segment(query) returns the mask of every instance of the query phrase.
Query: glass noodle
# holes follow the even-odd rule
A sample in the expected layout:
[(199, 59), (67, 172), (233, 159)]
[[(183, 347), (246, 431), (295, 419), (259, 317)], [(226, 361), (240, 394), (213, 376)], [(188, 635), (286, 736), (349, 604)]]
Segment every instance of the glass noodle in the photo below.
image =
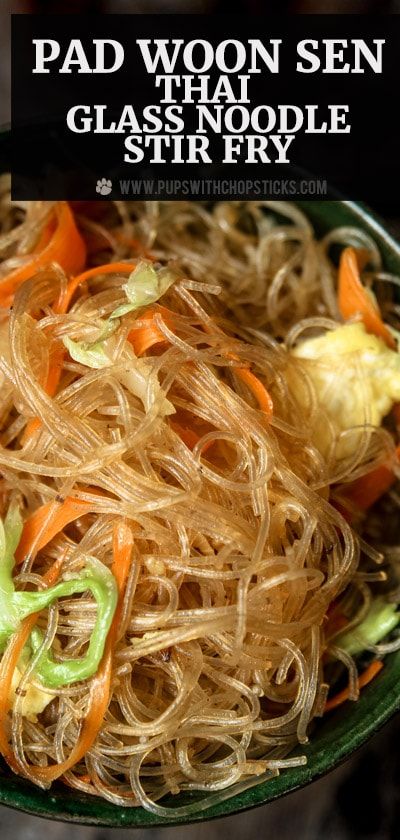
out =
[[(63, 778), (67, 785), (122, 806), (140, 805), (158, 814), (190, 815), (306, 759), (288, 756), (296, 746), (307, 743), (312, 722), (327, 693), (324, 663), (329, 655), (324, 622), (331, 603), (348, 587), (360, 616), (369, 597), (368, 583), (353, 582), (365, 553), (354, 530), (330, 500), (331, 485), (363, 475), (386, 458), (393, 445), (389, 432), (366, 424), (348, 455), (335, 458), (336, 430), (319, 403), (303, 363), (287, 351), (303, 338), (337, 327), (336, 271), (330, 257), (333, 243), (361, 245), (373, 254), (373, 271), (381, 272), (380, 257), (372, 240), (358, 229), (340, 228), (318, 242), (305, 215), (293, 204), (275, 203), (104, 203), (76, 206), (75, 217), (88, 246), (88, 267), (110, 262), (136, 263), (142, 257), (171, 265), (178, 277), (156, 306), (154, 323), (161, 339), (136, 361), (129, 336), (142, 335), (147, 323), (142, 308), (114, 320), (111, 365), (99, 369), (87, 367), (64, 352), (58, 388), (51, 396), (44, 387), (55, 350), (66, 336), (78, 342), (95, 342), (114, 309), (126, 303), (124, 272), (92, 274), (77, 290), (66, 313), (53, 306), (69, 280), (57, 264), (41, 268), (17, 288), (12, 306), (0, 315), (0, 498), (4, 515), (11, 497), (20, 497), (25, 520), (41, 505), (70, 496), (89, 503), (91, 508), (35, 555), (34, 546), (15, 577), (16, 588), (42, 587), (44, 575), (56, 558), (63, 556), (62, 577), (73, 575), (89, 554), (111, 569), (113, 559), (113, 529), (117, 517), (123, 517), (132, 530), (134, 546), (122, 610), (120, 634), (113, 651), (110, 701), (93, 746)], [(91, 680), (47, 690), (54, 698), (34, 722), (22, 714), (21, 692), (10, 711), (10, 740), (18, 772), (45, 787), (38, 770), (68, 759), (87, 713)], [(43, 633), (41, 650), (51, 647), (58, 660), (82, 657), (94, 627), (97, 607), (89, 592), (59, 601), (36, 620)], [(53, 209), (52, 204), (11, 204), (5, 180), (0, 205), (0, 283), (13, 270), (26, 264)], [(238, 374), (250, 368), (273, 398), (273, 414), (261, 410), (248, 383)], [(204, 791), (204, 801), (176, 807), (158, 801), (180, 791)], [(323, 458), (309, 432), (317, 423), (325, 425), (332, 444)], [(358, 696), (354, 660), (333, 646), (330, 656), (341, 661), (350, 675), (352, 697)], [(140, 395), (126, 382), (130, 365), (146, 380)], [(34, 659), (25, 666), (20, 689), (36, 680)]]

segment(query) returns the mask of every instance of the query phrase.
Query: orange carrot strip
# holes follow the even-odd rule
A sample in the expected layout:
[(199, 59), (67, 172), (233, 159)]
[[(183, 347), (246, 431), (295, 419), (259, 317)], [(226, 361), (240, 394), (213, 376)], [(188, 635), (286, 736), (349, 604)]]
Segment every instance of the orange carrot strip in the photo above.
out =
[[(117, 522), (113, 535), (113, 571), (116, 576), (119, 593), (119, 601), (107, 639), (103, 656), (97, 673), (90, 683), (88, 709), (77, 741), (69, 757), (61, 763), (43, 768), (35, 766), (31, 768), (38, 782), (49, 784), (64, 774), (82, 759), (94, 743), (103, 722), (109, 703), (111, 684), (113, 649), (116, 641), (122, 609), (123, 596), (130, 567), (132, 543), (133, 539), (131, 530), (124, 520)], [(3, 678), (0, 685), (0, 751), (15, 772), (20, 772), (20, 768), (13, 754), (8, 741), (6, 724), (12, 676), (20, 654), (36, 620), (36, 616), (29, 616), (24, 623), (24, 629), (14, 636), (3, 658), (0, 669)], [(14, 641), (18, 636), (18, 644)], [(12, 647), (14, 652), (9, 653)]]
[(125, 519), (121, 518), (115, 523), (113, 531), (113, 563), (111, 569), (116, 580), (120, 596), (123, 595), (123, 590), (130, 570), (133, 542), (133, 534)]
[(36, 271), (53, 262), (58, 263), (67, 274), (75, 274), (81, 271), (86, 261), (86, 246), (76, 226), (73, 214), (67, 202), (59, 202), (56, 206), (55, 210), (57, 225), (53, 235), (47, 245), (40, 253), (34, 253), (28, 262), (10, 273), (7, 277), (0, 281), (0, 305), (8, 306), (12, 303), (13, 295), (22, 282), (33, 276)]
[(256, 399), (261, 409), (268, 415), (273, 414), (273, 400), (265, 387), (252, 371), (244, 367), (235, 368), (235, 372), (244, 383), (249, 387)]
[[(260, 407), (267, 415), (271, 415), (273, 412), (273, 401), (268, 391), (255, 374), (247, 367), (244, 366), (235, 368), (234, 371), (253, 393)], [(228, 352), (228, 358), (239, 362), (239, 358), (235, 353)], [(213, 330), (209, 323), (203, 325), (205, 331), (209, 334), (213, 332)]]
[(400, 403), (396, 403), (393, 407), (392, 411), (396, 422), (396, 425), (400, 426)]
[(39, 417), (34, 417), (28, 422), (24, 431), (21, 436), (20, 441), (23, 446), (34, 434), (41, 426), (41, 421)]
[(108, 708), (110, 693), (112, 669), (112, 651), (111, 628), (106, 643), (104, 653), (97, 673), (93, 678), (90, 684), (87, 714), (82, 724), (78, 739), (68, 758), (62, 762), (44, 768), (36, 766), (30, 768), (39, 783), (50, 784), (69, 770), (81, 760), (91, 748), (98, 734)]
[[(65, 354), (65, 351), (63, 347), (56, 347), (51, 354), (48, 374), (44, 389), (47, 395), (52, 396), (56, 393), (62, 371)], [(38, 417), (34, 417), (29, 421), (21, 438), (22, 446), (32, 436), (41, 425), (41, 421)]]
[[(158, 312), (162, 315), (167, 326), (171, 329), (174, 325), (172, 312), (164, 307), (158, 305), (158, 309), (153, 307), (149, 307), (140, 319), (146, 321), (146, 326), (142, 328), (132, 329), (128, 335), (128, 339), (133, 345), (136, 355), (140, 356), (148, 349), (152, 346), (165, 340), (165, 337), (154, 322), (154, 315)], [(256, 398), (259, 405), (262, 410), (270, 416), (273, 412), (273, 404), (272, 399), (265, 387), (252, 371), (245, 367), (239, 367), (234, 370), (242, 380), (250, 389)], [(228, 356), (232, 359), (237, 359), (235, 354), (229, 353)], [(210, 328), (206, 328), (206, 332), (210, 332)]]
[(347, 247), (342, 252), (340, 260), (338, 282), (338, 301), (340, 312), (344, 319), (349, 319), (355, 316), (360, 316), (368, 332), (372, 333), (383, 339), (389, 347), (396, 348), (396, 343), (390, 331), (384, 323), (377, 308), (362, 283), (360, 277), (360, 271), (365, 263), (365, 254), (363, 250)]
[[(164, 307), (158, 305), (158, 308), (150, 307), (146, 311), (140, 318), (141, 321), (146, 321), (146, 326), (142, 328), (132, 329), (128, 335), (128, 339), (133, 345), (136, 355), (140, 356), (148, 349), (157, 343), (165, 341), (165, 337), (154, 322), (154, 316), (158, 311), (163, 317), (166, 324), (170, 329), (174, 326), (173, 313)], [(242, 380), (250, 389), (256, 398), (259, 405), (262, 410), (269, 415), (273, 413), (273, 404), (272, 399), (265, 387), (252, 371), (245, 367), (239, 367), (234, 370)], [(230, 359), (238, 359), (234, 354), (228, 353)], [(211, 332), (207, 328), (206, 332)]]
[(348, 509), (341, 505), (339, 501), (334, 498), (331, 502), (332, 506), (338, 511), (347, 523), (352, 524), (354, 518), (352, 513)]
[(348, 625), (349, 620), (344, 614), (341, 610), (339, 605), (334, 604), (328, 609), (326, 619), (325, 634), (327, 638), (331, 637)]
[(160, 305), (148, 307), (144, 313), (140, 317), (140, 322), (145, 322), (144, 326), (133, 328), (128, 335), (128, 339), (132, 345), (137, 356), (140, 356), (154, 345), (167, 340), (154, 321), (154, 315), (160, 314), (168, 327), (172, 329), (174, 325), (174, 314), (168, 309)]
[(144, 246), (138, 239), (126, 235), (120, 231), (113, 231), (113, 235), (117, 241), (121, 242), (131, 248), (139, 254), (149, 260), (154, 261), (156, 259)]
[[(0, 752), (13, 770), (18, 773), (20, 769), (13, 754), (8, 738), (8, 712), (11, 706), (11, 688), (13, 675), (23, 649), (37, 620), (39, 613), (35, 613), (28, 616), (23, 620), (19, 629), (11, 638), (0, 663)], [(59, 557), (42, 579), (48, 588), (58, 580), (64, 557)]]
[(113, 273), (130, 273), (135, 269), (135, 264), (129, 264), (125, 262), (113, 262), (94, 267), (83, 272), (72, 278), (64, 292), (62, 292), (54, 306), (54, 311), (58, 314), (64, 314), (68, 309), (71, 300), (74, 293), (79, 286), (88, 279), (97, 275)]
[[(379, 660), (374, 660), (359, 677), (357, 682), (359, 689), (363, 688), (374, 679), (377, 674), (383, 669), (383, 663)], [(334, 696), (325, 703), (324, 713), (331, 711), (341, 705), (349, 699), (349, 689), (347, 686), (346, 688)]]
[(193, 449), (196, 444), (200, 438), (195, 431), (189, 428), (186, 428), (177, 423), (173, 421), (170, 421), (170, 425), (171, 427), (186, 445), (189, 449)]
[[(86, 773), (76, 777), (79, 781), (85, 784), (91, 784), (92, 779), (90, 775)], [(73, 785), (68, 782), (67, 779), (63, 779), (64, 784), (68, 784), (68, 786), (73, 787)]]
[[(396, 477), (392, 470), (387, 465), (380, 465), (369, 473), (355, 480), (345, 487), (342, 494), (361, 510), (367, 510), (383, 495), (385, 494), (396, 481)], [(396, 447), (396, 456), (400, 460), (400, 445)]]
[(37, 243), (33, 249), (32, 253), (36, 254), (42, 252), (49, 243), (55, 231), (56, 227), (56, 220), (54, 216), (52, 216), (47, 224), (44, 228)]
[(50, 358), (50, 363), (45, 388), (46, 393), (50, 396), (52, 396), (56, 393), (62, 370), (65, 354), (64, 346), (56, 346), (52, 352)]
[(92, 506), (89, 502), (68, 496), (63, 502), (52, 501), (44, 504), (33, 513), (25, 522), (20, 540), (15, 555), (16, 564), (20, 563), (29, 555), (38, 535), (43, 527), (43, 523), (48, 521), (35, 547), (35, 554), (51, 541), (63, 528), (91, 510)]
[[(187, 445), (189, 449), (193, 450), (195, 446), (198, 442), (200, 440), (200, 436), (192, 428), (184, 427), (180, 424), (174, 421), (170, 421), (170, 425), (173, 430), (177, 433), (183, 442)], [(214, 443), (214, 440), (209, 441), (205, 442), (202, 448), (202, 453), (207, 451)]]
[(88, 709), (77, 741), (69, 757), (62, 763), (44, 768), (34, 767), (36, 778), (43, 783), (50, 783), (64, 774), (82, 759), (92, 746), (95, 741), (104, 719), (108, 707), (111, 690), (113, 651), (117, 638), (122, 609), (123, 597), (130, 567), (132, 543), (133, 538), (129, 526), (122, 520), (116, 524), (113, 535), (113, 571), (116, 576), (119, 593), (119, 600), (110, 630), (106, 641), (105, 650), (97, 673), (90, 683)]

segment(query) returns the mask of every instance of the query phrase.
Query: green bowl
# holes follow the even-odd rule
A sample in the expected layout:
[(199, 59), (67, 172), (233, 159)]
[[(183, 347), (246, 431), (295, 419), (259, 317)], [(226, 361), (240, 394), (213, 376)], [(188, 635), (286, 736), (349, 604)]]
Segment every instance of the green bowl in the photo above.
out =
[[(222, 802), (204, 809), (204, 794), (181, 794), (164, 803), (171, 808), (171, 818), (160, 818), (140, 808), (121, 808), (101, 799), (84, 795), (56, 783), (48, 793), (36, 788), (29, 783), (11, 774), (3, 764), (0, 768), (0, 803), (42, 817), (82, 824), (113, 827), (148, 827), (164, 825), (177, 825), (231, 815), (266, 803), (306, 785), (332, 770), (344, 761), (400, 709), (400, 651), (385, 658), (385, 666), (374, 682), (363, 690), (358, 703), (348, 703), (318, 723), (309, 745), (301, 749), (307, 756), (307, 765), (285, 771), (279, 776), (258, 784)], [(370, 211), (351, 201), (299, 202), (319, 235), (335, 226), (354, 225), (370, 233), (381, 250), (387, 270), (400, 273), (400, 247), (384, 229)], [(190, 819), (174, 816), (174, 807), (202, 801), (202, 806), (191, 815)], [(4, 171), (7, 161), (8, 132), (0, 135), (0, 171)]]

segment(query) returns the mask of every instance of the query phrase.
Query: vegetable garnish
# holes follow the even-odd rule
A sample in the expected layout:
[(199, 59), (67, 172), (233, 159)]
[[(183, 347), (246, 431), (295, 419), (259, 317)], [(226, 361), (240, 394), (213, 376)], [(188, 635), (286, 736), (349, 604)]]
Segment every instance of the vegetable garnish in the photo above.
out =
[(15, 561), (18, 565), (28, 556), (32, 557), (45, 546), (60, 532), (68, 525), (91, 510), (91, 503), (74, 497), (69, 497), (60, 501), (55, 500), (46, 503), (37, 509), (26, 521), (23, 526), (21, 537), (15, 552)]
[(49, 787), (52, 782), (62, 776), (85, 756), (94, 744), (105, 717), (109, 703), (112, 669), (112, 644), (108, 637), (100, 665), (89, 686), (88, 692), (89, 696), (86, 714), (83, 720), (77, 741), (67, 759), (62, 762), (45, 767), (34, 766), (29, 768), (37, 783), (42, 786)]
[(61, 293), (57, 301), (54, 306), (54, 311), (59, 314), (63, 314), (67, 312), (73, 296), (78, 287), (87, 280), (93, 277), (101, 275), (124, 273), (131, 273), (134, 266), (130, 263), (122, 262), (113, 262), (97, 266), (87, 270), (71, 279), (65, 291)]
[[(67, 597), (78, 593), (91, 592), (97, 604), (97, 611), (95, 624), (91, 634), (87, 651), (82, 657), (67, 659), (59, 662), (55, 661), (50, 651), (46, 651), (39, 658), (35, 670), (42, 683), (49, 687), (56, 687), (87, 679), (95, 673), (103, 654), (105, 642), (114, 614), (117, 602), (117, 589), (114, 576), (108, 568), (94, 557), (84, 556), (84, 569), (74, 578), (55, 585), (42, 593), (26, 593), (27, 607), (31, 611), (45, 608), (60, 597)], [(33, 653), (37, 651), (43, 640), (42, 633), (38, 628), (34, 628), (31, 634), (30, 643)]]
[[(18, 506), (14, 505), (9, 508), (4, 524), (0, 521), (0, 650), (3, 649), (9, 637), (19, 629), (21, 623), (27, 616), (45, 609), (58, 598), (91, 591), (97, 603), (97, 615), (87, 651), (83, 657), (59, 662), (55, 662), (49, 652), (42, 654), (35, 669), (38, 676), (46, 686), (55, 687), (88, 678), (96, 671), (103, 652), (105, 640), (114, 614), (117, 599), (115, 579), (109, 569), (93, 557), (85, 556), (83, 570), (74, 577), (44, 590), (35, 592), (15, 591), (12, 575), (16, 548), (22, 532), (22, 520)], [(29, 643), (34, 653), (40, 647), (42, 636), (39, 629), (32, 629)]]
[[(358, 678), (357, 683), (359, 691), (371, 682), (383, 668), (383, 662), (379, 660), (374, 660)], [(324, 714), (336, 708), (341, 705), (349, 699), (349, 687), (347, 687), (326, 701), (324, 709)]]
[[(170, 425), (171, 427), (181, 439), (189, 449), (193, 450), (197, 444), (200, 439), (200, 437), (194, 429), (182, 426), (181, 424), (171, 420)], [(203, 445), (200, 452), (204, 453), (216, 442), (212, 440), (207, 440)]]
[(107, 353), (104, 340), (98, 341), (92, 343), (80, 342), (75, 341), (66, 335), (63, 339), (64, 345), (68, 351), (72, 359), (90, 368), (98, 369), (104, 367), (111, 366), (112, 362), (111, 358)]
[[(175, 413), (174, 407), (166, 397), (161, 387), (155, 370), (150, 359), (140, 359), (135, 356), (132, 348), (128, 345), (123, 354), (118, 360), (119, 372), (120, 379), (127, 390), (141, 401), (148, 411), (152, 405), (156, 408), (158, 414), (164, 416)], [(112, 368), (113, 364), (112, 356), (115, 345), (112, 338), (99, 341), (89, 344), (85, 342), (77, 342), (66, 336), (62, 341), (73, 359), (84, 366), (94, 369), (101, 369)]]
[(36, 254), (41, 253), (51, 240), (57, 225), (56, 217), (54, 213), (52, 213), (49, 220), (43, 229), (37, 242), (33, 249), (32, 253)]
[[(113, 536), (113, 568), (117, 573), (119, 600), (107, 638), (103, 655), (98, 669), (89, 686), (89, 696), (87, 709), (77, 741), (68, 758), (64, 761), (48, 767), (30, 767), (30, 776), (34, 775), (36, 782), (43, 786), (49, 786), (55, 779), (59, 778), (75, 765), (88, 753), (95, 741), (103, 722), (110, 700), (113, 653), (114, 646), (117, 639), (126, 583), (129, 574), (132, 543), (132, 533), (128, 525), (123, 521), (116, 524)], [(7, 760), (11, 757), (11, 761), (15, 761), (6, 740), (8, 753)]]
[(262, 383), (250, 369), (243, 367), (238, 367), (234, 369), (239, 378), (249, 387), (256, 399), (259, 405), (260, 409), (268, 415), (273, 415), (273, 401), (268, 391)]
[(161, 297), (177, 279), (177, 274), (167, 267), (157, 266), (148, 260), (140, 260), (133, 272), (130, 275), (127, 282), (123, 287), (129, 302), (118, 307), (114, 311), (110, 317), (112, 318), (118, 318), (127, 313), (156, 302)]
[(363, 286), (360, 277), (360, 272), (365, 264), (367, 256), (364, 250), (347, 247), (342, 251), (340, 259), (338, 283), (338, 303), (341, 314), (345, 320), (359, 316), (363, 322), (368, 332), (372, 333), (382, 338), (390, 348), (396, 349), (396, 342), (388, 327), (383, 323), (375, 298), (371, 292)]
[[(12, 768), (18, 773), (21, 769), (17, 763), (9, 742), (8, 731), (8, 713), (11, 706), (11, 689), (13, 677), (24, 648), (36, 623), (39, 613), (32, 613), (23, 620), (19, 628), (11, 637), (0, 662), (0, 752)], [(47, 588), (55, 584), (61, 572), (64, 559), (61, 555), (43, 577), (43, 582)]]
[[(341, 495), (350, 501), (357, 508), (363, 511), (367, 510), (387, 492), (392, 487), (396, 480), (396, 476), (390, 467), (385, 465), (381, 465), (370, 472), (362, 476), (345, 486), (341, 489)], [(396, 457), (400, 461), (400, 446), (396, 446)]]
[[(49, 367), (46, 381), (44, 385), (45, 393), (49, 396), (54, 396), (57, 391), (62, 372), (65, 355), (64, 347), (57, 345), (50, 354)], [(21, 444), (24, 445), (42, 425), (39, 418), (33, 417), (28, 422), (21, 438)]]
[[(253, 394), (256, 399), (261, 410), (268, 415), (273, 415), (273, 401), (268, 391), (256, 375), (246, 366), (238, 366), (233, 369), (236, 374), (247, 386)], [(210, 320), (204, 327), (205, 331), (210, 334), (214, 328), (219, 334), (222, 331)], [(228, 358), (239, 362), (239, 358), (236, 353), (228, 352)]]
[[(139, 322), (146, 322), (145, 326), (133, 327), (129, 334), (128, 338), (134, 348), (136, 354), (140, 356), (153, 346), (159, 343), (167, 341), (166, 337), (159, 329), (154, 319), (156, 314), (161, 315), (168, 328), (173, 331), (174, 323), (174, 316), (172, 312), (166, 308), (159, 305), (156, 307), (149, 307), (144, 314), (140, 316)], [(254, 395), (260, 407), (266, 414), (273, 414), (273, 402), (266, 388), (256, 376), (249, 368), (238, 366), (234, 370), (240, 379), (244, 382)], [(239, 360), (235, 354), (229, 353), (229, 358)]]
[[(380, 258), (369, 235), (345, 227), (317, 240), (299, 206), (244, 202), (84, 203), (73, 206), (88, 252), (87, 263), (74, 271), (38, 270), (16, 292), (12, 310), (0, 315), (0, 515), (3, 519), (0, 586), (0, 750), (15, 771), (44, 788), (59, 776), (72, 788), (101, 796), (117, 807), (139, 805), (164, 815), (163, 794), (205, 787), (215, 803), (254, 782), (260, 773), (305, 763), (296, 748), (314, 736), (313, 720), (332, 705), (357, 696), (357, 673), (361, 686), (382, 667), (378, 663), (363, 675), (364, 663), (400, 648), (397, 572), (399, 549), (393, 531), (400, 501), (397, 490), (400, 401), (400, 355), (366, 327), (365, 307), (388, 314), (388, 328), (399, 343), (398, 312), (385, 304), (390, 274), (372, 273)], [(57, 204), (12, 205), (0, 190), (0, 275), (45, 253), (57, 233)], [(376, 299), (361, 285), (362, 306), (353, 307), (348, 324), (338, 317), (334, 274), (326, 269), (331, 242), (360, 242), (369, 256), (372, 271), (357, 278), (376, 291)], [(197, 801), (179, 805), (179, 815), (187, 816), (200, 806)], [(375, 692), (366, 690), (359, 714), (373, 705)], [(334, 698), (348, 669), (350, 690)], [(381, 493), (386, 498), (368, 517), (363, 514)], [(356, 266), (360, 272), (364, 256), (356, 251)], [(118, 245), (128, 233), (135, 240)]]
[(13, 295), (21, 283), (33, 276), (35, 272), (53, 263), (60, 265), (67, 275), (75, 274), (82, 270), (86, 260), (86, 249), (85, 244), (76, 226), (73, 214), (67, 202), (59, 202), (55, 209), (56, 227), (53, 234), (45, 247), (38, 253), (34, 253), (26, 263), (13, 271), (0, 282), (0, 306), (7, 307), (12, 303)]
[(340, 635), (335, 638), (335, 645), (353, 656), (358, 654), (372, 646), (375, 646), (397, 626), (400, 620), (400, 612), (397, 608), (397, 604), (389, 603), (382, 597), (378, 596), (372, 600), (368, 613), (362, 622), (356, 627)]
[(115, 524), (113, 530), (113, 557), (112, 572), (117, 583), (119, 598), (118, 605), (114, 616), (112, 634), (114, 637), (117, 635), (121, 618), (124, 592), (130, 569), (132, 560), (133, 536), (132, 529), (128, 524), (126, 520), (121, 518)]
[(145, 311), (138, 319), (138, 324), (133, 326), (128, 335), (128, 339), (132, 345), (136, 355), (141, 356), (154, 345), (167, 341), (166, 337), (159, 328), (155, 320), (155, 315), (160, 315), (169, 329), (173, 331), (174, 325), (174, 315), (168, 308), (158, 305), (148, 307)]
[(155, 257), (148, 251), (140, 240), (125, 234), (124, 232), (116, 231), (114, 234), (117, 241), (129, 247), (133, 251), (135, 255), (138, 254), (147, 260), (155, 261)]

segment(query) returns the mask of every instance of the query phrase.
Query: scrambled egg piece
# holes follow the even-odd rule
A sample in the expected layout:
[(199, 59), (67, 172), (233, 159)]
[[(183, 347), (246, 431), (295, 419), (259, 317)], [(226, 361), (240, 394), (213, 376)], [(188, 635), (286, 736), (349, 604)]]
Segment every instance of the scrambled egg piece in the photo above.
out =
[[(353, 428), (368, 425), (378, 427), (395, 402), (400, 402), (400, 354), (387, 347), (382, 339), (366, 332), (363, 322), (344, 325), (319, 337), (305, 340), (293, 349), (292, 353), (295, 357), (306, 360), (305, 370), (314, 387), (317, 399), (338, 434)], [(321, 423), (315, 431), (315, 442), (321, 452), (325, 452), (330, 441), (329, 431)], [(345, 457), (353, 452), (356, 441), (353, 437), (339, 440), (336, 450), (337, 457)], [(297, 393), (298, 398), (303, 401), (304, 397)]]
[[(37, 722), (37, 715), (44, 711), (47, 705), (54, 699), (54, 695), (48, 693), (43, 689), (38, 688), (28, 681), (25, 687), (26, 693), (22, 700), (21, 711), (22, 715), (32, 722)], [(11, 685), (11, 699), (14, 704), (18, 687), (22, 677), (22, 673), (17, 666), (14, 672)]]

